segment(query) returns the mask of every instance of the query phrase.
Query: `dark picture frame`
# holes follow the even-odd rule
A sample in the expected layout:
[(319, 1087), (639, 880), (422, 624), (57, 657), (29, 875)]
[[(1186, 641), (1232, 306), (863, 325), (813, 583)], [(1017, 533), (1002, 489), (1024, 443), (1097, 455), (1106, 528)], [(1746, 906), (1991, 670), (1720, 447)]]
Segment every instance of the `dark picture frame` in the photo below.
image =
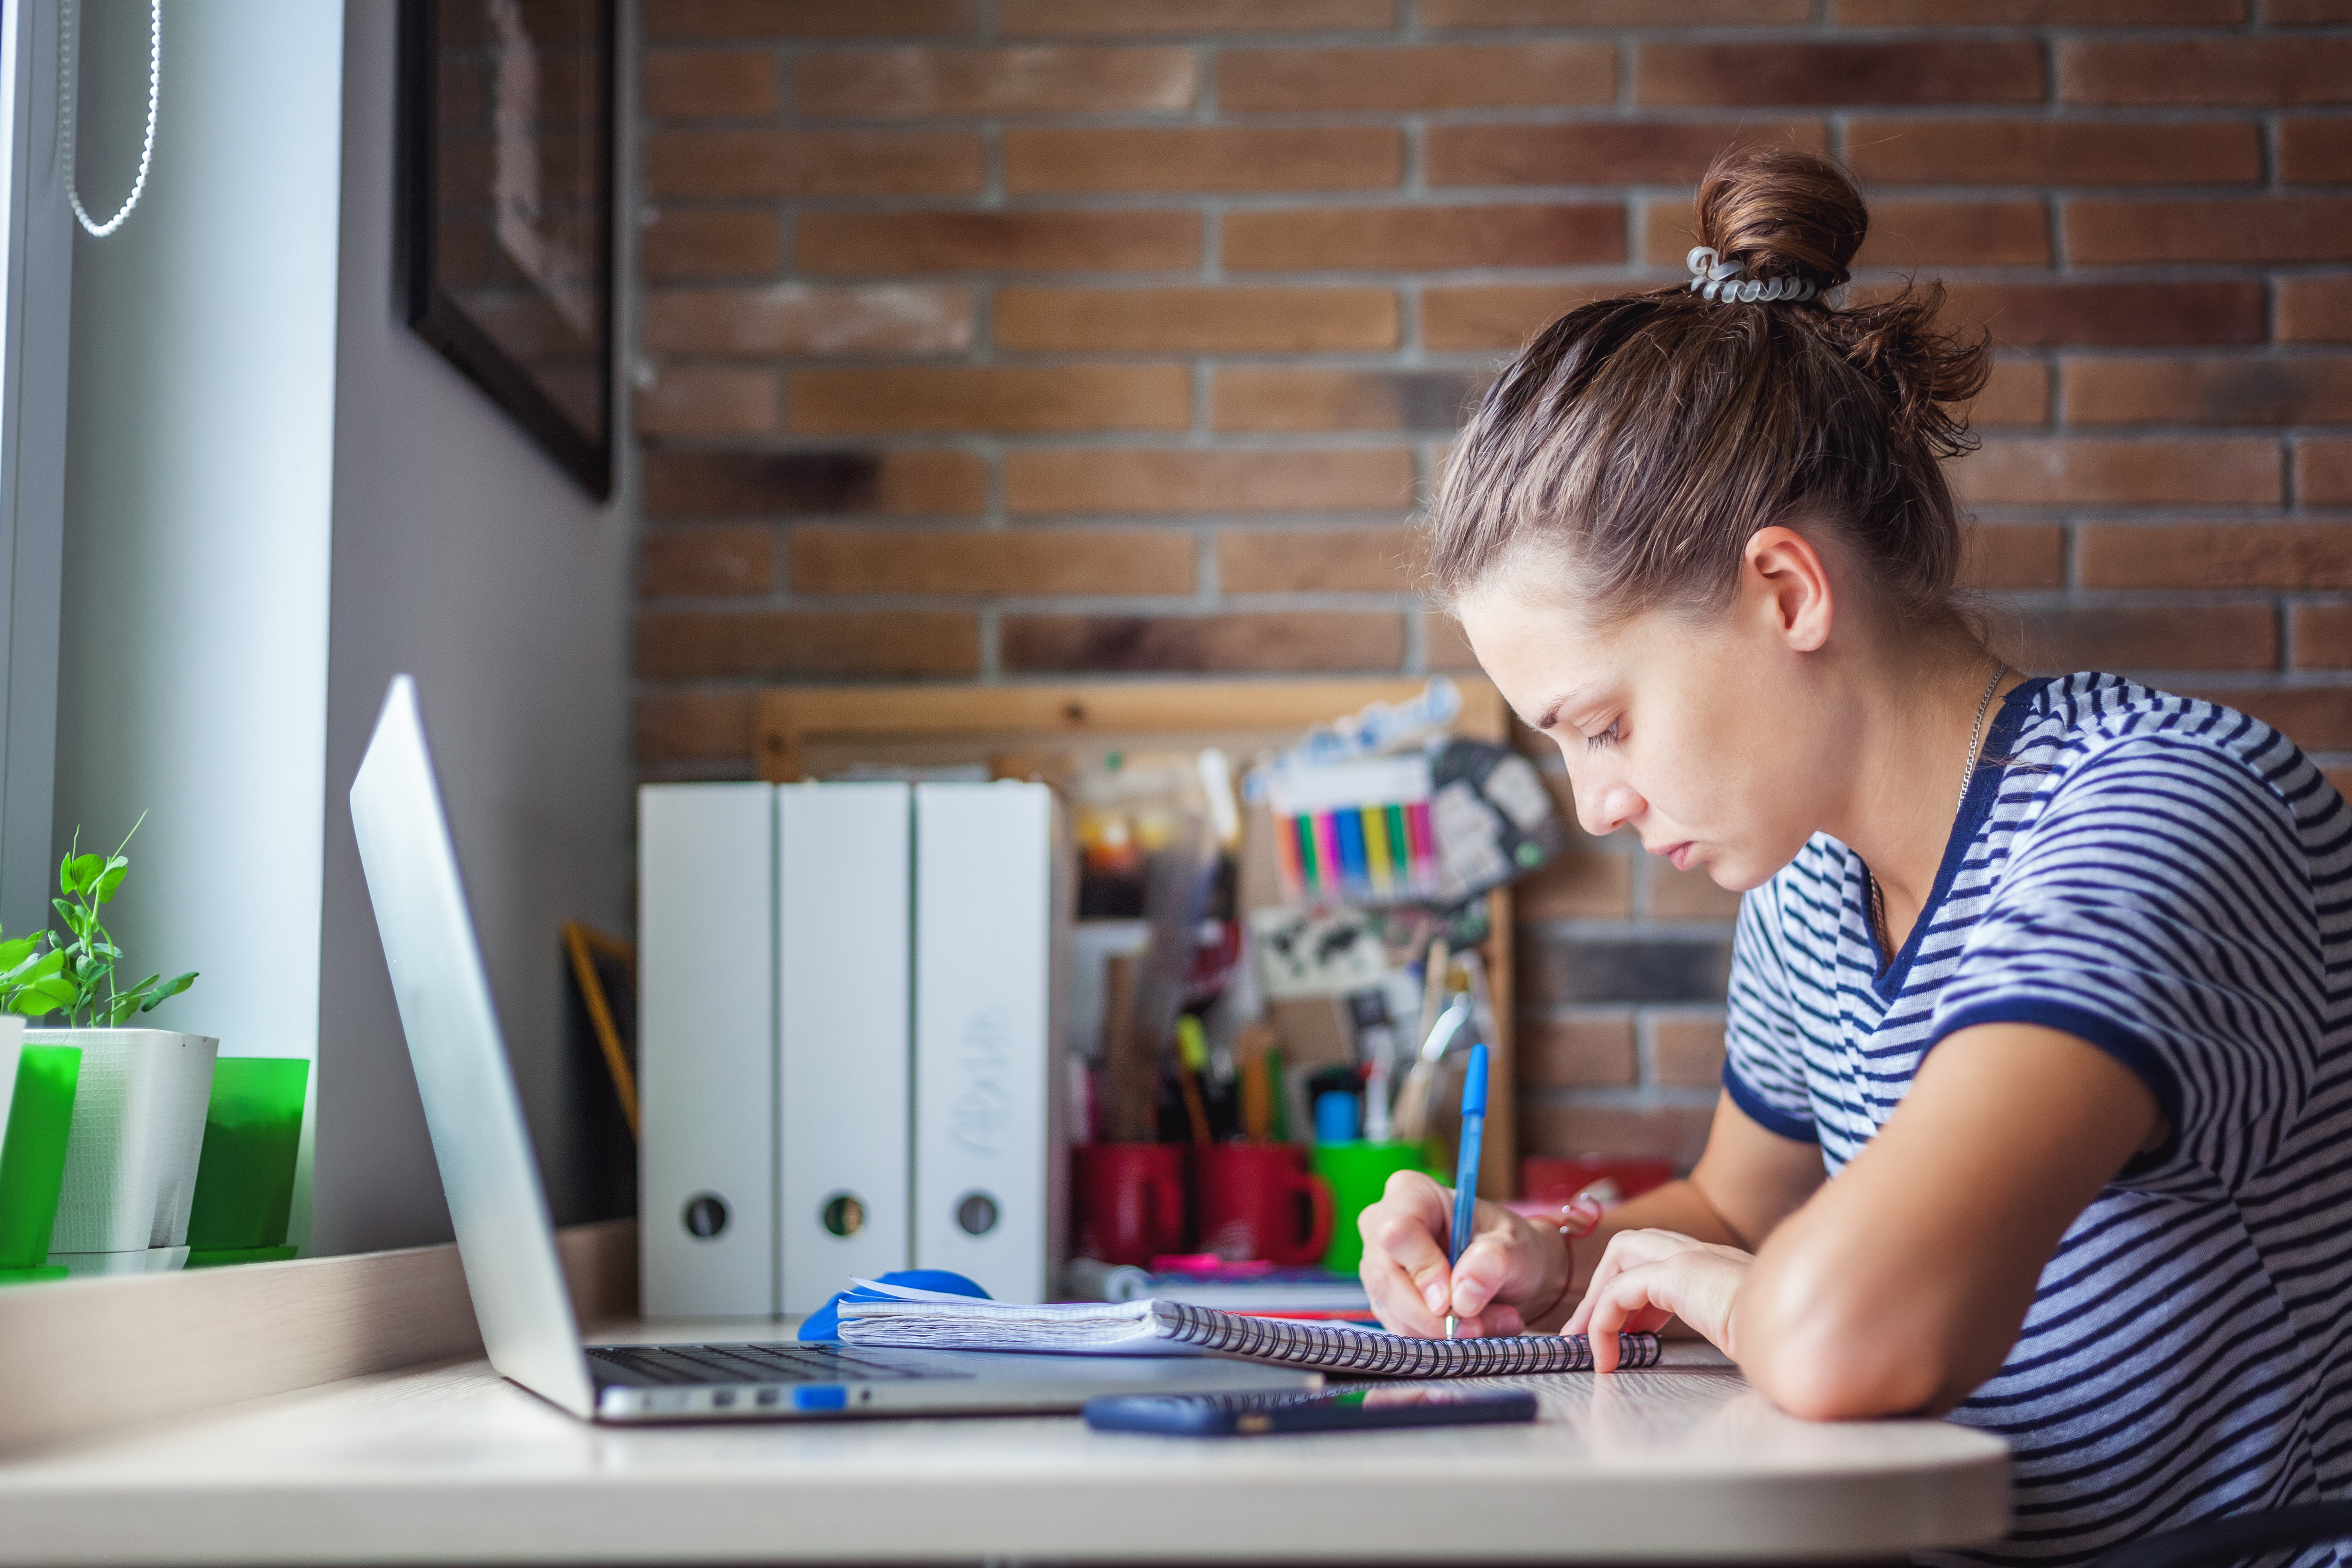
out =
[(396, 270), (405, 322), (482, 389), (597, 501), (610, 498), (614, 466), (615, 129), (617, 30), (616, 0), (400, 0)]

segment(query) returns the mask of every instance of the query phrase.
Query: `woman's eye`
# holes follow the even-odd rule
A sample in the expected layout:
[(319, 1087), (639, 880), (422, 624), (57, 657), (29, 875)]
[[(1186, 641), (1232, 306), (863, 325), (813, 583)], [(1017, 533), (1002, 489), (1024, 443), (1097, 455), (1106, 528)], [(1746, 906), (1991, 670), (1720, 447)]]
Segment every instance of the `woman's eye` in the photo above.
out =
[(1613, 721), (1603, 731), (1587, 738), (1588, 752), (1615, 745), (1621, 738), (1622, 721)]

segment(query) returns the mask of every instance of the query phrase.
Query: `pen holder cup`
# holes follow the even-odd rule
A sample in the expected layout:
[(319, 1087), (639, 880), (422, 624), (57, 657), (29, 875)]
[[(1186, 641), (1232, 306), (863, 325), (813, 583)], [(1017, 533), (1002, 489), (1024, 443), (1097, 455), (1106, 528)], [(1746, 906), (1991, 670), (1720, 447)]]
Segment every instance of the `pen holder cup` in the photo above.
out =
[(1307, 1150), (1294, 1144), (1197, 1144), (1192, 1150), (1193, 1194), (1200, 1247), (1227, 1260), (1258, 1260), (1283, 1266), (1300, 1266), (1318, 1262), (1330, 1245), (1336, 1214), (1330, 1185), (1308, 1169)]
[(1147, 1265), (1152, 1257), (1187, 1250), (1185, 1144), (1086, 1144), (1072, 1149), (1073, 1255), (1113, 1264)]
[(187, 1237), (188, 1245), (198, 1253), (249, 1252), (283, 1247), (289, 1221), (310, 1064), (305, 1058), (238, 1057), (219, 1058), (213, 1079)]
[(1425, 1170), (1426, 1151), (1422, 1143), (1400, 1142), (1356, 1142), (1318, 1143), (1312, 1152), (1313, 1169), (1328, 1184), (1334, 1197), (1335, 1221), (1328, 1247), (1321, 1256), (1325, 1268), (1353, 1275), (1361, 1260), (1363, 1245), (1357, 1220), (1363, 1211), (1381, 1199), (1390, 1177), (1398, 1172)]
[(58, 1271), (46, 1268), (63, 1177), (81, 1058), (79, 1047), (25, 1044), (25, 1019), (0, 1016), (0, 1278), (49, 1277)]

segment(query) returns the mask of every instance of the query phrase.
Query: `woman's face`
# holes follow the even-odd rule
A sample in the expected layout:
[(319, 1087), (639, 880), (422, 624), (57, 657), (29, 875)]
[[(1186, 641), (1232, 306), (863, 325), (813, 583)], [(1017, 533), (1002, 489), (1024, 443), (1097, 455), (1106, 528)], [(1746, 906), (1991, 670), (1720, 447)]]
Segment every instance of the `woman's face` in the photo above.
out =
[(1750, 547), (1738, 594), (1727, 610), (1694, 616), (1655, 610), (1601, 630), (1588, 624), (1569, 593), (1533, 592), (1524, 581), (1485, 585), (1459, 605), (1463, 625), (1481, 664), (1521, 719), (1556, 741), (1566, 762), (1580, 825), (1594, 836), (1631, 827), (1649, 852), (1669, 858), (1680, 870), (1702, 866), (1720, 887), (1741, 891), (1759, 885), (1787, 863), (1833, 813), (1842, 757), (1853, 755), (1827, 683), (1836, 679), (1817, 654), (1827, 636), (1831, 594), (1818, 557), (1800, 542), (1800, 562)]

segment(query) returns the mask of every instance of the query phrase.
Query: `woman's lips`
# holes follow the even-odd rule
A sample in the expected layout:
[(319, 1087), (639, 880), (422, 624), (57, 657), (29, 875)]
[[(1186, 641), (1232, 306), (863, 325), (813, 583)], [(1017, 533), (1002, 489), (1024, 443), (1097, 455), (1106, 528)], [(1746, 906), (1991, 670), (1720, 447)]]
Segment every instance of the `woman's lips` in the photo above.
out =
[(1664, 856), (1677, 871), (1687, 871), (1696, 859), (1696, 847), (1694, 842), (1686, 841), (1664, 851)]

